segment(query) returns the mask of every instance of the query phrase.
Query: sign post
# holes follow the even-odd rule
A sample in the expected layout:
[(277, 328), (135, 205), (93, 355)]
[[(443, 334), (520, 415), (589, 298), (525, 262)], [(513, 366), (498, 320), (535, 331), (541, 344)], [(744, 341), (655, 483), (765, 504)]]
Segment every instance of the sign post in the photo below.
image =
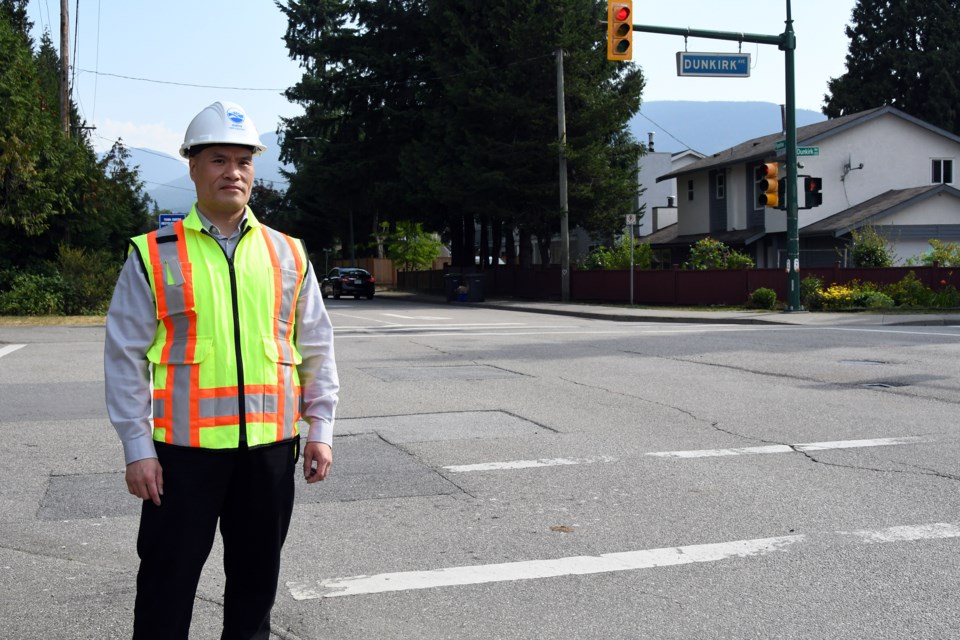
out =
[(630, 305), (634, 305), (634, 229), (637, 222), (636, 214), (626, 214), (626, 223), (630, 244), (630, 266), (629, 289), (629, 301)]

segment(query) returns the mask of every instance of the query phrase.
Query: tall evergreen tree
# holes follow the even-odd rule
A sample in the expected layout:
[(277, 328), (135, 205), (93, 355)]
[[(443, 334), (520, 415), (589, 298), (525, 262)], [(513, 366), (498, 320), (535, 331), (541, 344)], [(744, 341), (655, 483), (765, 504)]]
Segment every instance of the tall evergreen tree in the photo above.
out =
[[(129, 156), (118, 146), (100, 164), (89, 142), (79, 126), (71, 136), (64, 136), (59, 120), (59, 92), (60, 58), (48, 34), (44, 34), (36, 54), (31, 51), (31, 40), (26, 32), (31, 27), (22, 9), (25, 3), (15, 0), (0, 0), (0, 117), (0, 268), (12, 266), (24, 268), (55, 260), (62, 245), (98, 250), (108, 250), (120, 260), (126, 237), (143, 230), (146, 202), (136, 169), (128, 166)], [(71, 103), (72, 122), (79, 122), (76, 106)]]
[(960, 0), (858, 0), (852, 14), (852, 24), (846, 27), (846, 34), (850, 40), (844, 75), (830, 80), (823, 113), (832, 118), (884, 105), (890, 105), (951, 132), (960, 134), (960, 37)]
[(282, 6), (291, 24), (286, 39), (292, 55), (305, 65), (304, 78), (287, 95), (305, 106), (305, 116), (287, 121), (284, 153), (298, 170), (291, 180), (291, 202), (324, 209), (320, 223), (343, 230), (345, 217), (359, 223), (356, 230), (376, 228), (380, 219), (421, 219), (430, 230), (443, 232), (452, 244), (455, 262), (473, 265), (474, 221), (481, 222), (483, 245), (499, 246), (501, 235), (511, 242), (514, 230), (549, 240), (559, 220), (555, 50), (567, 50), (566, 71), (571, 221), (602, 232), (619, 223), (636, 193), (635, 161), (639, 148), (626, 132), (626, 123), (639, 107), (642, 77), (633, 65), (616, 65), (603, 59), (603, 31), (596, 25), (606, 3), (580, 0), (447, 0), (303, 0)]

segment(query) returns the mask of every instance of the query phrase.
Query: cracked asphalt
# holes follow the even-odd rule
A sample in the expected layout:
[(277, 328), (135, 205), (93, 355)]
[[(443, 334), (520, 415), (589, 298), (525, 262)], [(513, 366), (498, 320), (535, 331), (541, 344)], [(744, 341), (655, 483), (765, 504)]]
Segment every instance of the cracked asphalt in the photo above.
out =
[[(906, 318), (796, 315), (773, 322), (752, 316), (658, 317), (602, 308), (576, 310), (512, 302), (470, 305), (388, 295), (371, 301), (327, 301), (336, 330), (342, 392), (331, 477), (319, 486), (300, 486), (274, 613), (274, 637), (289, 640), (395, 638), (785, 638), (960, 638), (960, 611), (954, 593), (960, 574), (960, 440), (956, 431), (960, 392), (960, 328), (952, 317)], [(5, 638), (129, 638), (136, 563), (137, 505), (122, 487), (122, 452), (102, 409), (102, 326), (6, 326), (0, 325), (0, 571), (5, 591), (0, 606)], [(218, 637), (223, 585), (219, 543), (201, 577), (192, 638)]]

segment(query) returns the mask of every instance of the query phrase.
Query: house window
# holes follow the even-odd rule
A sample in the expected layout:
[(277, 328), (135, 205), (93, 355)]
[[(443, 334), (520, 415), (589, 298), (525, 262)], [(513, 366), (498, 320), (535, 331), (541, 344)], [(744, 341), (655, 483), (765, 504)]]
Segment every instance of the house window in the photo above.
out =
[(932, 162), (932, 183), (937, 184), (953, 184), (953, 159), (934, 159)]
[(694, 201), (694, 180), (688, 180), (687, 187), (687, 191), (688, 201)]
[(725, 172), (719, 172), (716, 174), (715, 187), (716, 199), (721, 200), (725, 198)]

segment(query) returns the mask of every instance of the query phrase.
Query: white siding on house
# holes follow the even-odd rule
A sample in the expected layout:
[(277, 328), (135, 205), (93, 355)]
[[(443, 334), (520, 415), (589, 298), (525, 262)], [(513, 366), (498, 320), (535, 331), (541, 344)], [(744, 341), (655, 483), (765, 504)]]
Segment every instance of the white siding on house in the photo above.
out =
[(817, 208), (800, 212), (800, 224), (801, 228), (893, 189), (911, 188), (931, 183), (931, 163), (933, 158), (957, 158), (960, 154), (960, 144), (892, 114), (888, 114), (834, 135), (814, 145), (820, 148), (819, 156), (799, 158), (804, 165), (797, 173), (823, 177), (823, 204)]
[(728, 169), (726, 177), (727, 189), (726, 196), (727, 226), (728, 230), (740, 230), (748, 228), (746, 195), (741, 185), (746, 183), (746, 166), (738, 165)]
[(636, 206), (639, 210), (641, 205), (646, 204), (645, 216), (639, 221), (639, 235), (648, 235), (653, 232), (652, 213), (652, 208), (667, 206), (667, 197), (676, 197), (676, 180), (669, 180), (657, 183), (656, 178), (672, 171), (672, 153), (666, 152), (652, 152), (640, 158), (638, 162), (639, 169), (638, 182), (645, 190), (638, 198)]
[[(682, 213), (678, 221), (678, 234), (683, 235), (709, 233), (709, 191), (712, 187), (709, 180), (708, 172), (702, 172), (696, 174), (683, 176), (678, 179), (678, 199), (679, 209)], [(693, 201), (688, 198), (688, 184), (691, 180), (693, 184)]]
[(960, 202), (957, 198), (945, 193), (940, 193), (906, 210), (902, 210), (882, 218), (877, 224), (882, 225), (960, 225)]

